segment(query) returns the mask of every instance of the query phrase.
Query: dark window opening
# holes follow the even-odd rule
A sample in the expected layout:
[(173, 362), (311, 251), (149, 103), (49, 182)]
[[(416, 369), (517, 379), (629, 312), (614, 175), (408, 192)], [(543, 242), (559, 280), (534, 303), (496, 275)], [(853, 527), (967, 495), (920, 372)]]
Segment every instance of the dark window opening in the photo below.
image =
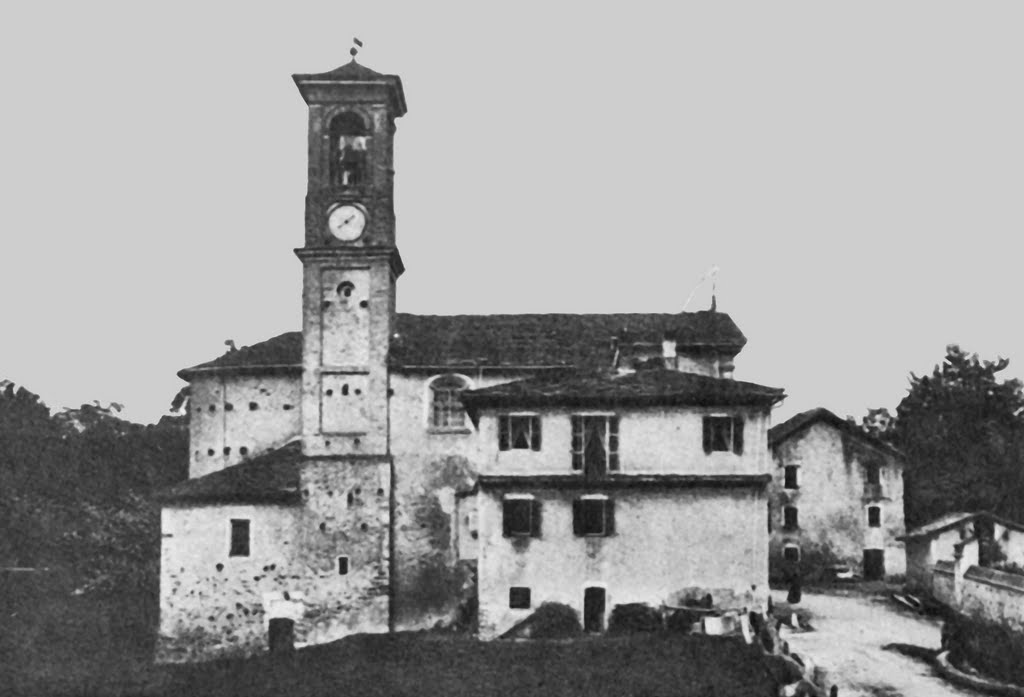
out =
[(798, 489), (798, 467), (791, 465), (784, 468), (784, 488), (789, 489)]
[(531, 498), (510, 498), (503, 501), (503, 535), (507, 537), (539, 537), (541, 523), (539, 502)]
[(866, 480), (869, 485), (880, 485), (880, 468), (878, 464), (872, 463), (866, 466)]
[(231, 527), (230, 549), (229, 556), (249, 556), (250, 552), (250, 521), (247, 519), (231, 519), (230, 523)]
[(343, 112), (333, 118), (329, 127), (329, 135), (331, 144), (330, 175), (332, 184), (346, 188), (358, 186), (362, 183), (365, 173), (368, 139), (368, 130), (363, 120), (358, 114), (351, 112)]
[(338, 294), (344, 298), (350, 298), (354, 290), (354, 284), (348, 281), (344, 281), (338, 285), (337, 290)]
[(347, 575), (349, 572), (349, 556), (338, 556), (338, 571), (339, 575)]
[(793, 506), (788, 506), (784, 508), (784, 527), (787, 529), (796, 529), (798, 526), (798, 509)]
[(786, 561), (793, 562), (799, 561), (800, 557), (800, 551), (798, 546), (789, 545), (783, 548), (783, 556)]
[(571, 417), (572, 423), (572, 468), (583, 472), (585, 476), (598, 477), (619, 469), (619, 418), (615, 416), (586, 416), (576, 415)]
[(880, 527), (881, 513), (880, 507), (876, 506), (872, 506), (868, 508), (868, 523), (869, 527)]
[(584, 598), (584, 630), (587, 632), (601, 632), (604, 628), (604, 620), (606, 600), (605, 589), (600, 587), (589, 587), (585, 589)]
[(531, 589), (527, 587), (510, 587), (509, 596), (509, 609), (529, 609), (531, 606)]
[(744, 437), (744, 421), (742, 417), (734, 416), (705, 416), (703, 420), (703, 448), (706, 454), (714, 452), (732, 452), (739, 455), (743, 455)]
[(504, 451), (512, 449), (520, 449), (537, 451), (541, 450), (541, 432), (540, 417), (535, 415), (507, 415), (499, 417), (499, 449)]
[(573, 500), (573, 531), (576, 536), (607, 536), (614, 533), (614, 502), (607, 498), (587, 498)]

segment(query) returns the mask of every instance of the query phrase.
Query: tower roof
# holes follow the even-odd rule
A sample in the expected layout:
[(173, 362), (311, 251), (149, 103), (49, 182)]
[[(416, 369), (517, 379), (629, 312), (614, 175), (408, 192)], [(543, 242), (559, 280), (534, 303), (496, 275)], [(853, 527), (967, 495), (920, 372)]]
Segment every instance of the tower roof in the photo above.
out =
[(396, 117), (403, 116), (407, 111), (403, 87), (399, 76), (380, 73), (360, 64), (353, 58), (350, 62), (327, 72), (312, 74), (296, 74), (292, 76), (306, 103), (337, 101), (331, 97), (335, 93), (331, 88), (335, 86), (357, 87), (367, 91), (380, 87), (387, 92)]

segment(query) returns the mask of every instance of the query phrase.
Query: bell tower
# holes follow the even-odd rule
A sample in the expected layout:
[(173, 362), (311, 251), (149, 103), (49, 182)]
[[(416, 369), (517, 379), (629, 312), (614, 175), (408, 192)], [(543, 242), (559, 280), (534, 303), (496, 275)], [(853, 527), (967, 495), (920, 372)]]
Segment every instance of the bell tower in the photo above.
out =
[(303, 264), (303, 332), (302, 435), (303, 453), (313, 456), (388, 455), (388, 349), (394, 321), (396, 280), (404, 270), (396, 244), (393, 198), (393, 143), (396, 119), (407, 113), (401, 78), (376, 72), (356, 63), (353, 50), (353, 61), (327, 73), (292, 75), (309, 109), (308, 146), (308, 185), (305, 210), (305, 244), (295, 252)]

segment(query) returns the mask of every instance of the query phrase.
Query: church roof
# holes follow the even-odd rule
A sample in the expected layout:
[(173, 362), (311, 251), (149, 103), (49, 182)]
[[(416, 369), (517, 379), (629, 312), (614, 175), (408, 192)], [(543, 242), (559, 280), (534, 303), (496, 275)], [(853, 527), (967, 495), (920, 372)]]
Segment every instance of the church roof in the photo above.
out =
[(461, 400), (475, 422), (481, 409), (489, 407), (542, 407), (552, 406), (613, 408), (625, 406), (768, 406), (784, 398), (784, 390), (752, 383), (683, 372), (662, 368), (644, 368), (631, 373), (619, 374), (609, 371), (569, 371), (559, 375), (549, 374), (461, 393)]
[(303, 459), (300, 443), (296, 441), (247, 461), (209, 474), (182, 482), (157, 494), (157, 500), (164, 503), (266, 503), (287, 504), (300, 502), (299, 483), (299, 470)]
[(903, 457), (902, 452), (889, 443), (867, 433), (855, 424), (841, 418), (826, 408), (817, 408), (797, 414), (786, 421), (771, 428), (768, 434), (770, 447), (774, 447), (819, 422), (826, 423), (847, 434), (897, 456)]
[(397, 116), (405, 115), (407, 108), (402, 84), (400, 76), (380, 73), (360, 64), (353, 58), (350, 62), (332, 70), (326, 72), (314, 74), (296, 74), (292, 76), (304, 99), (308, 102), (310, 97), (310, 88), (316, 85), (321, 85), (333, 83), (365, 83), (369, 85), (383, 85), (390, 89), (393, 98)]
[[(638, 343), (659, 347), (663, 339), (674, 339), (680, 351), (718, 350), (730, 355), (738, 352), (747, 340), (728, 314), (711, 311), (686, 313), (467, 315), (429, 315), (397, 314), (390, 356), (391, 365), (396, 369), (479, 367), (498, 369), (530, 369), (560, 367), (595, 368), (611, 366), (614, 355), (613, 338), (624, 352)], [(181, 370), (177, 375), (187, 380), (201, 373), (228, 371), (244, 372), (301, 371), (302, 337), (300, 332), (291, 332), (225, 354), (217, 359)]]

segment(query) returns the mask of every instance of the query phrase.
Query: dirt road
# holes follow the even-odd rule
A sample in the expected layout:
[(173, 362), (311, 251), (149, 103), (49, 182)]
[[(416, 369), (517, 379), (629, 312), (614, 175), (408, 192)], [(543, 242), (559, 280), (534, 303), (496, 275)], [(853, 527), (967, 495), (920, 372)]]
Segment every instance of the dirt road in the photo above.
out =
[[(898, 609), (892, 601), (881, 597), (824, 595), (805, 592), (798, 607), (808, 610), (813, 616), (813, 632), (794, 632), (782, 627), (782, 638), (789, 642), (790, 650), (806, 657), (826, 671), (828, 684), (838, 684), (840, 697), (978, 697), (976, 693), (952, 686), (934, 673), (930, 665), (896, 652), (882, 650), (882, 646), (892, 643), (905, 643), (930, 648), (939, 648), (941, 627), (939, 620), (920, 617)], [(785, 593), (773, 594), (775, 601), (785, 600)]]

